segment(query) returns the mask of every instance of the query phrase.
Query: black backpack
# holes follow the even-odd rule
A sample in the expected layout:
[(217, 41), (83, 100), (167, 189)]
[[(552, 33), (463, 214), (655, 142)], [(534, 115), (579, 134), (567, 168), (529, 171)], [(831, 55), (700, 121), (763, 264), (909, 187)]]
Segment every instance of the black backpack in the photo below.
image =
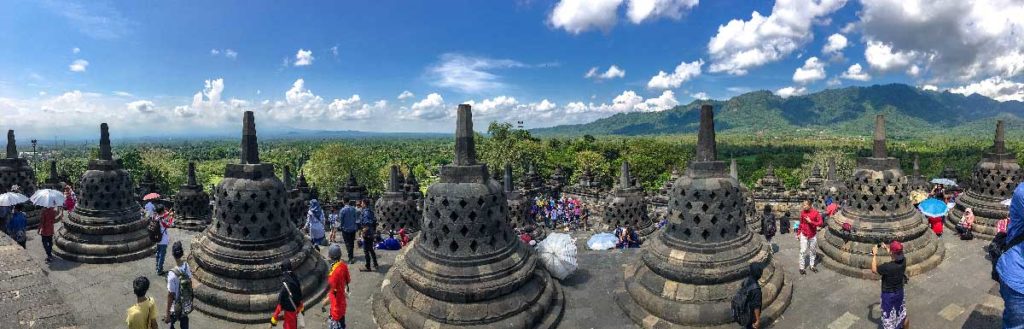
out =
[(158, 242), (162, 240), (163, 233), (163, 229), (161, 224), (158, 219), (150, 219), (148, 224), (147, 229), (149, 236), (150, 241), (154, 242)]
[(774, 236), (776, 233), (776, 222), (774, 214), (762, 214), (762, 228), (763, 234), (766, 234)]
[(750, 282), (749, 280), (744, 283), (742, 288), (736, 293), (732, 299), (731, 304), (732, 319), (741, 326), (745, 327), (753, 323), (753, 293), (756, 289), (761, 289), (756, 282)]
[(992, 265), (991, 275), (992, 279), (998, 282), (1000, 281), (999, 275), (996, 269), (997, 264), (999, 259), (1003, 253), (1024, 241), (1024, 234), (1021, 234), (1015, 237), (1012, 241), (1006, 242), (1006, 238), (1005, 234), (998, 234), (989, 246), (986, 247), (988, 258)]

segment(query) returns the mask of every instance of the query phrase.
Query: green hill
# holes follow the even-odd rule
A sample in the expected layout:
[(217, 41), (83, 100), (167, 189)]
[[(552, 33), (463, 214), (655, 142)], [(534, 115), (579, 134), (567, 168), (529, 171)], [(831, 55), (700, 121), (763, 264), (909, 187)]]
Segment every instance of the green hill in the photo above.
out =
[(567, 135), (646, 135), (691, 133), (696, 131), (699, 118), (697, 109), (704, 103), (715, 106), (717, 130), (728, 133), (762, 133), (793, 135), (831, 134), (838, 135), (863, 135), (872, 131), (874, 115), (886, 113), (889, 133), (895, 138), (937, 134), (990, 135), (996, 117), (1008, 121), (1008, 133), (1022, 131), (1014, 128), (1024, 126), (1024, 103), (1016, 101), (1001, 102), (979, 95), (964, 96), (947, 92), (926, 91), (903, 84), (891, 84), (825, 90), (811, 94), (782, 98), (769, 91), (757, 91), (739, 95), (725, 101), (697, 101), (662, 112), (645, 112), (623, 113), (589, 123), (530, 130), (532, 134), (540, 136)]

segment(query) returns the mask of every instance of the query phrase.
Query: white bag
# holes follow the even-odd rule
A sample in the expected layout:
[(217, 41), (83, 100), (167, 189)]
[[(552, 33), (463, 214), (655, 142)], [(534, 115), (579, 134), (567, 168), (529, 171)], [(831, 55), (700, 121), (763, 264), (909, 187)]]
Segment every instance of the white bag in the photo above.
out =
[(552, 276), (560, 280), (563, 280), (571, 275), (578, 269), (578, 265), (576, 256), (577, 250), (575, 240), (567, 234), (561, 233), (551, 233), (536, 246), (543, 264), (548, 270)]

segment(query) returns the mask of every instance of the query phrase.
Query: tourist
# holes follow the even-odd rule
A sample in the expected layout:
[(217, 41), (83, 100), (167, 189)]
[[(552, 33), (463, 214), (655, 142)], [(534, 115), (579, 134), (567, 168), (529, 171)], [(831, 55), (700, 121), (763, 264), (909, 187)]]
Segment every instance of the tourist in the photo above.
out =
[(325, 243), (325, 216), (318, 200), (313, 199), (309, 201), (309, 207), (307, 214), (306, 222), (303, 229), (309, 232), (309, 235), (314, 248), (318, 253), (321, 245)]
[(906, 262), (903, 253), (903, 247), (900, 242), (895, 240), (884, 246), (892, 260), (881, 265), (877, 263), (878, 244), (872, 247), (872, 254), (871, 271), (881, 277), (881, 321), (883, 329), (904, 329), (909, 327), (909, 321), (905, 304), (904, 286), (908, 279), (906, 272)]
[(171, 213), (166, 211), (163, 205), (157, 205), (154, 209), (154, 216), (153, 220), (157, 221), (160, 230), (161, 238), (157, 245), (156, 256), (156, 271), (159, 276), (163, 276), (167, 273), (163, 269), (167, 248), (170, 242), (169, 231), (173, 224), (173, 217)]
[(975, 216), (972, 208), (966, 208), (962, 217), (959, 223), (955, 226), (955, 230), (962, 240), (969, 240), (973, 239), (972, 227), (975, 220)]
[(65, 184), (63, 189), (63, 193), (65, 197), (64, 208), (65, 212), (73, 212), (76, 206), (77, 202), (77, 196), (74, 191), (70, 184)]
[(399, 238), (401, 245), (401, 247), (405, 247), (407, 245), (411, 242), (411, 239), (407, 233), (405, 228), (401, 228), (398, 232)]
[(789, 211), (785, 211), (782, 216), (779, 220), (779, 234), (785, 235), (790, 233), (792, 226), (790, 218), (791, 216)]
[(340, 221), (339, 216), (338, 209), (333, 205), (327, 205), (326, 208), (327, 219), (325, 223), (325, 231), (330, 231), (331, 233), (328, 243), (336, 243), (334, 232), (336, 228), (336, 224)]
[(799, 253), (799, 271), (801, 275), (806, 274), (805, 268), (809, 265), (812, 272), (817, 272), (815, 260), (816, 246), (816, 235), (819, 227), (823, 226), (823, 220), (819, 212), (813, 208), (810, 200), (803, 200), (803, 208), (800, 214), (800, 219), (797, 234), (800, 246)]
[[(362, 228), (363, 232), (363, 246), (365, 261), (365, 268), (359, 270), (363, 272), (368, 272), (374, 269), (379, 269), (377, 258), (374, 248), (374, 241), (376, 240), (377, 232), (377, 224), (373, 210), (368, 199), (363, 199), (360, 204), (362, 211), (360, 218), (359, 224)], [(371, 260), (372, 262), (373, 268), (371, 268)]]
[(774, 214), (770, 205), (766, 204), (763, 209), (763, 213), (761, 217), (761, 221), (762, 233), (771, 246), (772, 239), (776, 233), (776, 219)]
[(349, 264), (353, 264), (355, 260), (354, 257), (354, 248), (356, 232), (358, 231), (359, 212), (355, 207), (355, 201), (347, 198), (343, 200), (344, 206), (338, 217), (338, 223), (335, 225), (336, 229), (340, 229), (347, 253)]
[(127, 310), (126, 324), (128, 329), (158, 329), (157, 316), (157, 310), (154, 298), (146, 296), (150, 283), (148, 279), (143, 276), (139, 276), (133, 282), (133, 291), (137, 301), (130, 307)]
[(146, 204), (144, 205), (145, 215), (147, 219), (152, 219), (155, 214), (155, 210), (156, 208), (154, 204), (151, 200), (148, 200)]
[(48, 263), (52, 261), (52, 251), (54, 230), (54, 226), (57, 216), (57, 209), (50, 207), (42, 209), (40, 216), (40, 223), (37, 232), (40, 236), (41, 243), (45, 252), (46, 256), (45, 262)]
[(1004, 301), (1003, 328), (1024, 328), (1024, 246), (1019, 242), (1024, 241), (1024, 184), (1019, 184), (1014, 191), (1009, 209), (1009, 221), (1005, 239), (1006, 243), (1001, 247), (1002, 253), (998, 259), (996, 267), (998, 276), (1000, 280), (1000, 293)]
[(10, 221), (6, 224), (6, 229), (10, 237), (14, 239), (22, 248), (26, 248), (27, 236), (27, 218), (23, 210), (23, 204), (18, 204), (13, 206), (13, 212), (10, 217)]
[(618, 229), (616, 233), (619, 240), (617, 246), (619, 248), (625, 249), (626, 248), (639, 248), (641, 244), (639, 237), (635, 230), (630, 226), (625, 226)]
[(757, 329), (761, 328), (762, 298), (762, 291), (759, 281), (763, 274), (764, 265), (757, 263), (751, 263), (749, 266), (749, 276), (743, 282), (733, 301), (732, 308), (736, 318), (734, 318), (743, 328), (750, 329)]
[(304, 311), (303, 296), (300, 283), (297, 277), (292, 271), (292, 265), (288, 260), (284, 260), (280, 266), (282, 273), (282, 287), (279, 292), (278, 303), (271, 317), (271, 325), (276, 326), (279, 322), (283, 323), (283, 329), (298, 329), (298, 315)]
[(168, 289), (166, 314), (163, 321), (169, 324), (169, 328), (174, 329), (175, 323), (179, 323), (181, 329), (189, 329), (189, 320), (188, 315), (191, 311), (192, 305), (191, 299), (192, 293), (191, 279), (193, 274), (184, 257), (184, 251), (180, 241), (175, 241), (172, 247), (172, 253), (176, 266), (167, 275), (167, 291)]
[(0, 206), (0, 228), (2, 228), (4, 233), (11, 235), (7, 228), (10, 221), (10, 217), (12, 214), (13, 206)]
[(326, 322), (325, 329), (342, 329), (346, 328), (346, 323), (345, 319), (347, 306), (347, 296), (349, 293), (349, 286), (351, 279), (347, 265), (341, 261), (341, 248), (338, 244), (333, 244), (329, 247), (328, 254), (329, 259), (332, 263), (327, 279), (328, 289), (328, 296), (321, 308), (321, 312), (327, 312), (328, 308), (331, 310), (327, 317)]

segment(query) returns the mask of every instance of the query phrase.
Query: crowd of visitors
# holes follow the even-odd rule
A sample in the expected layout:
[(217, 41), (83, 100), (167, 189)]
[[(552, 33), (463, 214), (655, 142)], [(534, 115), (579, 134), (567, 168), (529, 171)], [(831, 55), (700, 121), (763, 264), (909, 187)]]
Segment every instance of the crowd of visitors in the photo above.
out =
[(590, 210), (578, 199), (565, 196), (557, 197), (552, 195), (550, 196), (539, 196), (533, 198), (528, 214), (532, 218), (534, 218), (536, 223), (543, 223), (547, 228), (552, 229), (561, 228), (567, 231), (572, 230), (589, 230), (589, 220)]

